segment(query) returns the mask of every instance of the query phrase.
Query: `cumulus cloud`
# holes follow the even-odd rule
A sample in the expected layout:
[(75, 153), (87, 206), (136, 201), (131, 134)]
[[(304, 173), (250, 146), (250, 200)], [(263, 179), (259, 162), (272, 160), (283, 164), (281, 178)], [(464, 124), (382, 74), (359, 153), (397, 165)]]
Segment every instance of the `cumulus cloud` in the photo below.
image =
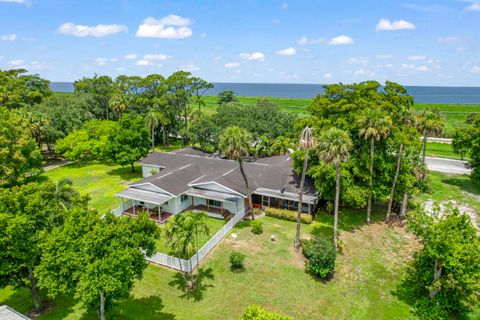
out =
[(190, 19), (186, 18), (176, 15), (171, 14), (159, 20), (149, 17), (144, 20), (143, 24), (140, 25), (136, 33), (136, 37), (156, 38), (173, 39), (182, 39), (190, 37), (192, 34), (192, 30), (189, 26), (191, 23)]
[(29, 3), (25, 0), (0, 0), (0, 2), (12, 3), (23, 4), (27, 4)]
[(364, 69), (365, 68), (361, 68), (359, 69), (355, 71), (354, 70), (354, 75), (357, 75), (362, 76), (366, 75), (370, 77), (374, 77), (375, 75), (375, 73)]
[(8, 61), (9, 64), (16, 67), (20, 66), (25, 64), (25, 61), (21, 59), (14, 59), (16, 60), (12, 60)]
[(167, 55), (163, 54), (145, 54), (143, 58), (143, 60), (154, 61), (160, 61), (165, 60), (169, 58)]
[(332, 73), (325, 73), (324, 76), (325, 79), (331, 79), (332, 77)]
[(198, 71), (201, 69), (199, 67), (193, 64), (184, 64), (179, 67), (180, 70), (191, 72)]
[(456, 44), (461, 42), (461, 41), (458, 37), (452, 36), (448, 36), (450, 37), (441, 37), (437, 38), (438, 43), (447, 44)]
[(107, 62), (110, 59), (104, 58), (97, 58), (96, 57), (95, 62), (98, 66), (105, 66)]
[(376, 30), (379, 31), (394, 31), (408, 29), (416, 29), (415, 25), (407, 21), (403, 20), (399, 20), (391, 22), (390, 20), (386, 19), (380, 19), (380, 20), (376, 26)]
[(473, 66), (471, 70), (471, 73), (478, 74), (480, 74), (480, 66)]
[(116, 70), (119, 71), (124, 71), (125, 69), (125, 67), (117, 67)]
[(345, 35), (341, 35), (330, 39), (327, 43), (329, 45), (344, 45), (353, 44), (353, 39), (350, 37)]
[(264, 61), (265, 57), (265, 55), (261, 52), (255, 52), (251, 53), (242, 53), (240, 54), (240, 58), (244, 60), (257, 61)]
[(127, 31), (127, 26), (123, 25), (114, 24), (108, 25), (100, 24), (96, 26), (92, 26), (78, 25), (70, 22), (62, 24), (58, 29), (58, 32), (65, 35), (70, 35), (78, 37), (84, 37), (88, 36), (99, 37), (103, 37)]
[(430, 69), (425, 65), (417, 66), (413, 64), (402, 63), (400, 66), (403, 71), (412, 72), (418, 71), (423, 72), (430, 71)]
[(465, 8), (468, 11), (480, 11), (480, 2), (475, 2), (473, 3), (469, 6)]
[(153, 63), (151, 61), (142, 59), (142, 60), (135, 61), (137, 62), (135, 64), (138, 66), (148, 66)]
[(137, 58), (137, 54), (128, 54), (124, 56), (124, 59), (131, 60), (135, 59)]
[(347, 60), (348, 63), (353, 64), (361, 65), (365, 66), (368, 65), (368, 58), (364, 57), (352, 57)]
[(235, 68), (240, 66), (241, 65), (237, 62), (231, 62), (224, 64), (224, 67), (229, 68)]
[(319, 44), (324, 42), (326, 40), (322, 38), (311, 38), (304, 36), (303, 36), (297, 40), (297, 42), (299, 45), (314, 44)]
[(11, 34), (7, 35), (0, 35), (0, 41), (15, 41), (17, 37), (16, 34)]
[(296, 49), (292, 47), (290, 47), (288, 48), (282, 49), (276, 52), (276, 54), (284, 56), (291, 56), (296, 54)]
[(426, 57), (422, 55), (412, 55), (414, 56), (409, 56), (408, 55), (407, 60), (414, 61), (421, 61), (426, 59)]

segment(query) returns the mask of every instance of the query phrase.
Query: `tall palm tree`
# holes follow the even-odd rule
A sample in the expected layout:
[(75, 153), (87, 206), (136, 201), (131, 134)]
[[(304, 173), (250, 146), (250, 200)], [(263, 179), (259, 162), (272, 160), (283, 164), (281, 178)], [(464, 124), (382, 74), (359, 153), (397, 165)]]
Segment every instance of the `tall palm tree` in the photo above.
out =
[(317, 144), (315, 137), (313, 135), (313, 128), (306, 127), (301, 133), (299, 137), (299, 141), (298, 142), (299, 148), (305, 151), (305, 157), (304, 161), (302, 174), (301, 178), (300, 187), (298, 207), (297, 217), (296, 234), (295, 243), (294, 247), (295, 251), (298, 251), (300, 244), (300, 230), (301, 216), (304, 184), (308, 162), (308, 158), (309, 150), (314, 149)]
[(367, 209), (367, 223), (370, 224), (371, 220), (372, 195), (373, 191), (373, 171), (374, 163), (375, 141), (379, 141), (380, 139), (385, 138), (389, 135), (392, 123), (392, 119), (381, 110), (377, 108), (373, 108), (367, 110), (358, 120), (358, 125), (360, 129), (359, 135), (370, 141), (370, 146), (369, 187), (369, 195)]
[(77, 190), (73, 188), (73, 181), (69, 178), (65, 177), (57, 181), (54, 196), (56, 201), (65, 209), (70, 208), (72, 204), (72, 200), (79, 195), (78, 191)]
[(422, 159), (425, 164), (426, 151), (428, 134), (432, 134), (437, 135), (441, 134), (445, 126), (445, 120), (443, 116), (440, 112), (438, 108), (432, 107), (433, 108), (428, 108), (421, 112), (417, 117), (417, 128), (423, 136), (423, 154)]
[(145, 124), (150, 131), (151, 132), (152, 146), (152, 153), (155, 149), (155, 145), (154, 143), (155, 137), (155, 131), (159, 124), (160, 124), (160, 120), (159, 113), (152, 108), (150, 108), (145, 116)]
[(239, 168), (245, 184), (247, 192), (249, 205), (249, 209), (251, 212), (252, 220), (254, 220), (253, 208), (251, 192), (249, 186), (247, 177), (244, 170), (243, 163), (243, 158), (249, 156), (249, 151), (251, 144), (252, 139), (249, 132), (236, 126), (232, 126), (226, 128), (223, 132), (220, 137), (219, 144), (219, 149), (224, 153), (226, 157), (232, 160), (236, 160), (239, 164)]
[(128, 95), (120, 93), (117, 93), (113, 95), (112, 96), (109, 101), (109, 107), (118, 114), (118, 117), (121, 118), (122, 113), (126, 111), (129, 105)]
[(349, 150), (352, 146), (352, 142), (347, 132), (336, 128), (331, 128), (324, 132), (319, 139), (318, 150), (319, 159), (327, 163), (332, 163), (335, 165), (336, 175), (336, 189), (334, 207), (334, 242), (335, 248), (337, 248), (338, 242), (338, 225), (340, 190), (340, 163), (348, 160), (349, 156)]
[(272, 152), (272, 142), (267, 136), (263, 135), (260, 137), (260, 141), (258, 142), (256, 152), (257, 152), (257, 156), (260, 155), (271, 156)]

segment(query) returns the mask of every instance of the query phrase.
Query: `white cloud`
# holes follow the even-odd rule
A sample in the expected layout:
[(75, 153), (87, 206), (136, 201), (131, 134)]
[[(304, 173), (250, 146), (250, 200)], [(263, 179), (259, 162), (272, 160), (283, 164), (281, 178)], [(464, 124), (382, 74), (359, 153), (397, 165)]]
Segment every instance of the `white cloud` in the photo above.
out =
[(96, 26), (77, 25), (70, 22), (62, 24), (58, 29), (58, 32), (65, 35), (70, 35), (78, 37), (84, 37), (88, 36), (99, 37), (103, 37), (127, 31), (127, 26), (123, 25), (119, 25), (115, 24), (109, 25), (100, 24)]
[(288, 47), (290, 48), (287, 48), (277, 51), (276, 54), (284, 56), (291, 56), (296, 54), (296, 49), (292, 47)]
[(25, 61), (21, 59), (17, 59), (15, 60), (11, 60), (7, 62), (10, 64), (10, 65), (18, 67), (19, 66), (24, 65)]
[(352, 57), (347, 60), (348, 63), (353, 64), (361, 65), (365, 66), (368, 65), (368, 58), (364, 57)]
[(301, 77), (297, 74), (290, 74), (282, 71), (282, 72), (279, 73), (281, 76), (287, 79), (298, 79)]
[(418, 67), (417, 66), (416, 70), (419, 71), (423, 72), (431, 70), (425, 65), (423, 65)]
[(116, 70), (119, 71), (124, 71), (125, 69), (125, 67), (117, 67)]
[(413, 64), (410, 64), (402, 63), (400, 66), (403, 71), (412, 72), (418, 71), (423, 72), (430, 71), (430, 69), (425, 65), (417, 66)]
[(284, 10), (288, 8), (288, 3), (283, 3), (282, 6), (283, 11)]
[(199, 67), (193, 64), (185, 64), (183, 65), (182, 65), (178, 68), (181, 70), (190, 72), (199, 71), (200, 69)]
[(172, 14), (159, 20), (157, 20), (151, 17), (146, 18), (143, 23), (138, 28), (136, 33), (136, 37), (156, 38), (173, 39), (182, 39), (190, 37), (192, 34), (192, 30), (189, 26), (191, 22), (190, 19), (175, 15)]
[(143, 60), (154, 61), (160, 61), (165, 60), (169, 58), (167, 55), (163, 54), (145, 54), (143, 58)]
[(107, 58), (97, 58), (96, 57), (95, 62), (98, 66), (105, 66), (108, 60)]
[(229, 68), (235, 68), (240, 66), (241, 65), (237, 62), (231, 62), (224, 64), (224, 67)]
[(137, 54), (128, 54), (124, 56), (124, 59), (131, 60), (135, 59), (137, 58)]
[(465, 8), (468, 11), (480, 11), (480, 2), (475, 2), (473, 3), (469, 6)]
[(441, 37), (437, 38), (438, 43), (447, 44), (454, 44), (461, 43), (461, 41), (458, 37), (452, 36), (448, 36), (450, 37)]
[(331, 39), (326, 43), (329, 45), (344, 45), (353, 44), (353, 39), (350, 37), (345, 35), (341, 35)]
[(252, 53), (242, 53), (240, 54), (240, 58), (244, 60), (260, 61), (264, 61), (265, 55), (261, 52), (254, 52)]
[(379, 31), (393, 31), (407, 29), (415, 29), (415, 25), (407, 21), (403, 20), (399, 20), (391, 22), (390, 20), (386, 19), (380, 19), (380, 20), (376, 26), (376, 30)]
[(414, 61), (421, 61), (426, 59), (426, 57), (422, 55), (412, 55), (414, 56), (409, 56), (408, 55), (407, 60)]
[(10, 34), (8, 35), (1, 35), (0, 37), (0, 41), (15, 41), (16, 39), (16, 34)]
[(319, 44), (324, 42), (326, 40), (322, 38), (309, 38), (305, 36), (303, 36), (297, 40), (297, 42), (299, 45), (314, 44)]
[(134, 63), (138, 66), (147, 66), (151, 64), (152, 64), (152, 62), (147, 60), (139, 60)]
[(12, 3), (23, 4), (27, 4), (29, 3), (25, 0), (0, 0), (0, 2)]
[(113, 62), (117, 62), (118, 60), (118, 58), (111, 58), (110, 61)]
[(471, 73), (478, 74), (480, 74), (480, 66), (473, 66), (471, 70)]
[(326, 73), (325, 75), (324, 73), (324, 78), (329, 79), (333, 78), (332, 77), (332, 73)]

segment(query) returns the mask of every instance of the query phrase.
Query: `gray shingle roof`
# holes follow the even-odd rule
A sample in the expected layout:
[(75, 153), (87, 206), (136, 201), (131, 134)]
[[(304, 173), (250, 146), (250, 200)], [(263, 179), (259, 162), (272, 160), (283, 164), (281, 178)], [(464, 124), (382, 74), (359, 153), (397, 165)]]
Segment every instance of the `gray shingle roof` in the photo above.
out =
[(13, 309), (5, 305), (1, 306), (0, 307), (0, 319), (3, 320), (29, 320), (29, 318), (19, 313)]
[[(157, 173), (132, 185), (136, 185), (148, 182), (176, 196), (186, 192), (192, 184), (215, 182), (244, 195), (247, 194), (245, 185), (236, 161), (215, 158), (198, 150), (190, 148), (185, 148), (172, 152), (157, 152), (149, 154), (139, 163), (161, 166), (166, 168)], [(299, 193), (300, 177), (292, 171), (292, 160), (286, 155), (259, 159), (254, 162), (244, 162), (244, 167), (251, 190), (259, 188), (269, 189), (277, 191), (284, 189), (284, 192)], [(305, 194), (315, 198), (316, 192), (312, 181), (307, 178), (304, 189)]]

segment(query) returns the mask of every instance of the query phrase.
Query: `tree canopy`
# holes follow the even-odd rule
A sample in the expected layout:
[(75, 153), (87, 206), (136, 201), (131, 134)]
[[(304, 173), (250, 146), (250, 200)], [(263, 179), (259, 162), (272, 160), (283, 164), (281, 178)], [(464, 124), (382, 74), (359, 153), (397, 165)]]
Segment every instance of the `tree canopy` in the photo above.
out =
[(28, 70), (22, 69), (13, 69), (9, 70), (0, 70), (0, 107), (4, 106), (8, 108), (18, 108), (32, 105), (36, 103), (40, 103), (46, 97), (50, 96), (52, 92), (49, 87), (49, 81), (41, 78), (39, 75), (34, 75), (26, 74)]
[(472, 169), (471, 177), (475, 180), (480, 181), (480, 116), (476, 116), (470, 118), (471, 125), (465, 128), (457, 129), (454, 133), (453, 143), (453, 147), (455, 152), (463, 157), (468, 155), (469, 159), (468, 164)]

